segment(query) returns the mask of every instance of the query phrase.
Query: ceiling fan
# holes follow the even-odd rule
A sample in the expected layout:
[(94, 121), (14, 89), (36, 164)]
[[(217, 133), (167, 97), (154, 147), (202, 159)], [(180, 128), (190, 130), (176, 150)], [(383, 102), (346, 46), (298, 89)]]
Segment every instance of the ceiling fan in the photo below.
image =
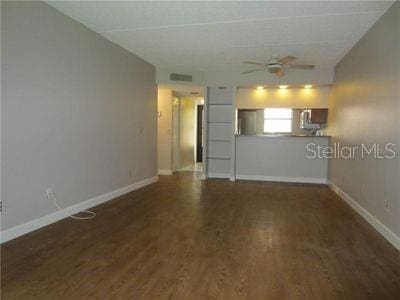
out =
[(241, 63), (256, 65), (261, 66), (260, 68), (249, 70), (250, 71), (241, 72), (241, 74), (246, 74), (258, 71), (267, 70), (272, 74), (276, 75), (276, 76), (280, 77), (285, 75), (284, 69), (304, 69), (309, 70), (314, 69), (315, 65), (301, 64), (289, 64), (297, 58), (293, 56), (287, 56), (280, 59), (277, 55), (273, 55), (267, 63), (263, 63), (247, 61)]

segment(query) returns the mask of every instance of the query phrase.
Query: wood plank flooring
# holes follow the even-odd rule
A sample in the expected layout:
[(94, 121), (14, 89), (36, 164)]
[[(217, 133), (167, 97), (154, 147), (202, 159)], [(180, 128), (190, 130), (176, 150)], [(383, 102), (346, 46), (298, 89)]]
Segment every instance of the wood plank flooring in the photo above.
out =
[(385, 240), (326, 186), (300, 184), (213, 180), (201, 181), (196, 174), (182, 173), (174, 176), (162, 176), (159, 182), (94, 208), (97, 214), (95, 219), (85, 221), (66, 219), (2, 245), (2, 299), (235, 299), (400, 299), (400, 253)]

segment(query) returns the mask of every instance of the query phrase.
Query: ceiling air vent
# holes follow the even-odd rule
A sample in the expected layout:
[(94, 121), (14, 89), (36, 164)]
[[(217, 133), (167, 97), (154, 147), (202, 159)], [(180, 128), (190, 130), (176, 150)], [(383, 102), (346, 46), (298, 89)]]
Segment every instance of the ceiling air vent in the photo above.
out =
[(192, 82), (192, 77), (191, 75), (179, 74), (175, 73), (171, 73), (170, 76), (170, 80), (179, 81)]

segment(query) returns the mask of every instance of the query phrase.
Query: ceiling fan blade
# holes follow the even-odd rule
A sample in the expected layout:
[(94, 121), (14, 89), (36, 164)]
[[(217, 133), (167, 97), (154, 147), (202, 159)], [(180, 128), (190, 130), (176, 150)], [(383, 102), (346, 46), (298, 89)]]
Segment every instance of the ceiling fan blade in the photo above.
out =
[(258, 71), (265, 70), (265, 68), (260, 68), (258, 69), (254, 69), (247, 71), (241, 72), (241, 74), (246, 74)]
[(304, 65), (298, 64), (294, 65), (289, 65), (288, 67), (292, 69), (313, 69), (316, 67), (313, 65), (308, 65), (302, 64)]
[(263, 66), (266, 64), (255, 62), (250, 61), (246, 61), (241, 63), (256, 65), (260, 65)]
[(284, 64), (288, 64), (287, 63), (296, 59), (296, 57), (292, 56), (287, 56), (285, 57), (284, 57), (279, 60), (280, 62), (280, 63)]
[(284, 69), (280, 69), (279, 71), (275, 73), (276, 76), (281, 77), (285, 75), (284, 71), (282, 70)]

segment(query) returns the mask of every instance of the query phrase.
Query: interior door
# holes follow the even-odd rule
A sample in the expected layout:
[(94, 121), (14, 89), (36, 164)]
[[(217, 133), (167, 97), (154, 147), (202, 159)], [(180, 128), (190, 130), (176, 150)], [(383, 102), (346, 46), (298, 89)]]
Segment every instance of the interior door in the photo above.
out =
[(203, 152), (203, 117), (204, 105), (197, 105), (197, 123), (196, 142), (196, 162), (202, 162)]

